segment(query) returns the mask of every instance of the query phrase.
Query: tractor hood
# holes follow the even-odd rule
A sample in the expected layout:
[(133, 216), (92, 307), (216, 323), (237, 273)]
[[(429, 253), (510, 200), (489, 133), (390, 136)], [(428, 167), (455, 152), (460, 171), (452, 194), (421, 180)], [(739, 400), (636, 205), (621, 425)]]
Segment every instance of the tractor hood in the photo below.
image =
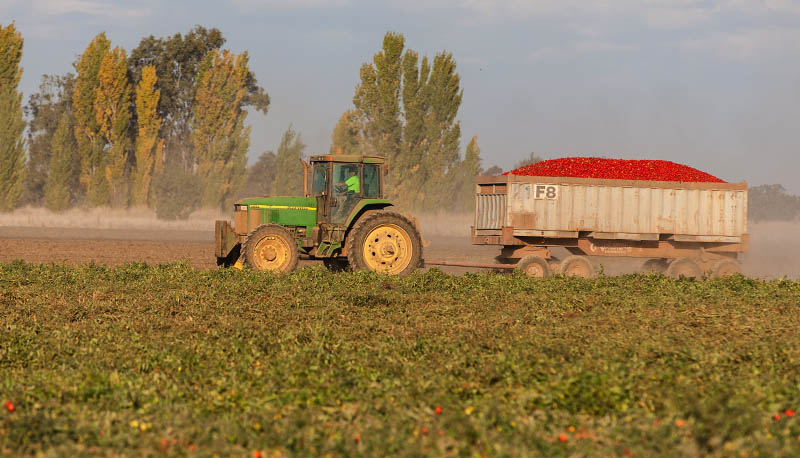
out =
[[(262, 224), (274, 224), (292, 227), (306, 227), (308, 234), (317, 221), (317, 203), (315, 197), (261, 197), (244, 199), (235, 205), (237, 212), (247, 210), (247, 221), (248, 231)], [(246, 205), (246, 208), (241, 208)]]

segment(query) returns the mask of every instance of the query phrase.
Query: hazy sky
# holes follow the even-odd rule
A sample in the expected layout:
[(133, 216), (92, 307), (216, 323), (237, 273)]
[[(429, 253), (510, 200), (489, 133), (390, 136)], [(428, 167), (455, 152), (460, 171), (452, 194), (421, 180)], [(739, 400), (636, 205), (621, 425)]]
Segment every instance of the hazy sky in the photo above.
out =
[(533, 150), (546, 159), (572, 155), (664, 159), (688, 164), (730, 181), (747, 181), (752, 184), (781, 183), (794, 193), (800, 193), (798, 136), (800, 121), (800, 0), (384, 0), (163, 0), (0, 0), (0, 24), (15, 21), (25, 40), (22, 87), (26, 99), (37, 88), (42, 74), (65, 74), (93, 36), (104, 30), (112, 43), (132, 50), (145, 35), (165, 36), (189, 31), (195, 24), (220, 28), (234, 52), (249, 51), (251, 67), (272, 99), (269, 115), (251, 114), (248, 119), (253, 128), (250, 157), (275, 148), (289, 123), (302, 133), (310, 153), (328, 150), (331, 130), (342, 112), (350, 106), (361, 63), (371, 60), (387, 30), (405, 34), (407, 46), (429, 57), (444, 49), (454, 54), (465, 92), (460, 112), (464, 145), (472, 135), (478, 135), (485, 168), (495, 163), (506, 169)]

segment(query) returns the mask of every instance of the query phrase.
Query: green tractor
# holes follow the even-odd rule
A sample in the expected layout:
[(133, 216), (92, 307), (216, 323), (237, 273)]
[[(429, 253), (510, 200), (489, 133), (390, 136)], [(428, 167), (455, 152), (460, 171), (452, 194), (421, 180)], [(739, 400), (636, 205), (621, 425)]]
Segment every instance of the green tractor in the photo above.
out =
[(217, 265), (240, 267), (247, 266), (258, 271), (290, 272), (295, 269), (301, 256), (312, 259), (322, 259), (326, 266), (332, 269), (370, 270), (395, 275), (406, 275), (422, 263), (422, 238), (416, 220), (388, 210), (393, 205), (385, 198), (384, 181), (386, 166), (382, 157), (361, 155), (320, 155), (311, 157), (310, 164), (304, 162), (304, 196), (247, 198), (234, 205), (234, 226), (228, 221), (216, 221), (215, 234)]

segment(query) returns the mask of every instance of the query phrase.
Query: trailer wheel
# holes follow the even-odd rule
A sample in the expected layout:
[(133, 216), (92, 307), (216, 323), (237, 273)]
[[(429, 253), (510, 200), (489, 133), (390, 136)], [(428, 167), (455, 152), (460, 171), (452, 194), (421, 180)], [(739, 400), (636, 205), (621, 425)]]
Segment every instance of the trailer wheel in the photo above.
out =
[(677, 279), (681, 277), (692, 278), (701, 278), (703, 273), (701, 268), (693, 259), (687, 258), (678, 258), (670, 263), (666, 271), (666, 275)]
[(594, 271), (592, 264), (586, 256), (573, 255), (568, 257), (561, 263), (560, 272), (562, 275), (575, 277), (588, 278), (593, 277)]
[(281, 226), (269, 224), (260, 226), (249, 233), (243, 244), (242, 249), (245, 264), (255, 270), (282, 273), (289, 273), (296, 269), (299, 259), (299, 251), (295, 237), (287, 230)]
[(742, 274), (741, 264), (737, 261), (732, 259), (724, 259), (719, 261), (713, 266), (712, 271), (712, 278), (718, 279), (721, 278), (736, 274)]
[(515, 269), (524, 273), (529, 277), (538, 278), (543, 278), (550, 275), (550, 269), (547, 260), (539, 256), (533, 255), (529, 255), (522, 258), (516, 265)]
[(659, 258), (649, 259), (645, 261), (640, 269), (642, 273), (663, 273), (668, 269), (668, 264), (666, 260)]

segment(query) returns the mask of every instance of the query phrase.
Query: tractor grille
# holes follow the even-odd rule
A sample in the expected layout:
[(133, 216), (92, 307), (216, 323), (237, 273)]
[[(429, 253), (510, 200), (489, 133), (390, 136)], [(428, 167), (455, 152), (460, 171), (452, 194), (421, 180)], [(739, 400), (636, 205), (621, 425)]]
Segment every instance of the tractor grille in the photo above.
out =
[(476, 214), (475, 229), (502, 229), (506, 212), (506, 204), (507, 194), (479, 194), (476, 195)]

